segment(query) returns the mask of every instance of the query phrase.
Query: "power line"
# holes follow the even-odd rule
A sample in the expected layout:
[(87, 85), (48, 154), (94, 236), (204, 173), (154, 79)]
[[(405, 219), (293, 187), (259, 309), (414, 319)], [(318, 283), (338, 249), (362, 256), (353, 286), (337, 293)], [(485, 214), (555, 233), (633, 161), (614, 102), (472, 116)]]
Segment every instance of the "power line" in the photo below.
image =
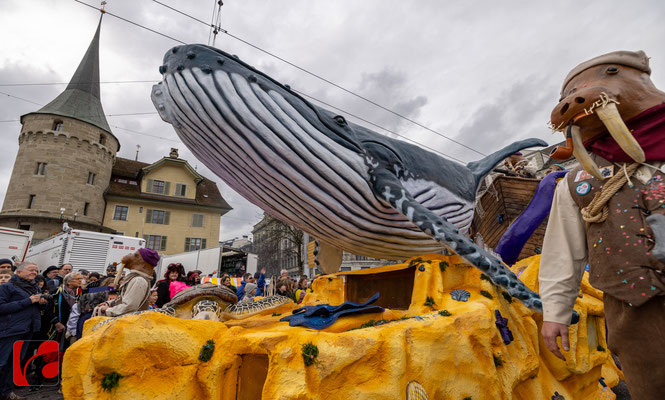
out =
[[(262, 52), (283, 62), (316, 78), (367, 102), (394, 115), (406, 120), (422, 128), (448, 140), (481, 155), (485, 156), (486, 154), (472, 148), (460, 142), (407, 117), (371, 100), (327, 79), (289, 61), (241, 38), (230, 33), (226, 30), (220, 28), (220, 31), (233, 38), (245, 44)], [(105, 13), (137, 26), (175, 41), (182, 44), (186, 43), (167, 35), (121, 17), (107, 11)], [(156, 0), (152, 0), (156, 3), (207, 26), (215, 26), (174, 8)], [(98, 8), (78, 0), (73, 0), (91, 8), (99, 10)]]
[[(487, 155), (454, 139), (422, 124), (412, 119), (382, 105), (351, 90), (344, 87), (305, 68), (299, 66), (279, 56), (245, 40), (228, 32), (227, 30), (221, 29), (220, 31), (233, 38), (251, 47), (275, 58), (295, 68), (327, 83), (339, 89), (365, 101), (383, 110), (408, 121), (424, 129), (449, 140), (461, 146), (481, 155)], [(200, 23), (210, 26), (208, 23), (156, 0), (154, 2), (190, 18)]]

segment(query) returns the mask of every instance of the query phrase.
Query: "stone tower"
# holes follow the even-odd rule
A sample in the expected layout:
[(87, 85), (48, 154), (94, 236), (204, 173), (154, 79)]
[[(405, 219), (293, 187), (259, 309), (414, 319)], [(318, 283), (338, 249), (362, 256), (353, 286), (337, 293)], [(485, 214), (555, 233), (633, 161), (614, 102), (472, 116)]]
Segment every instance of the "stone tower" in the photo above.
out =
[(64, 221), (74, 228), (98, 231), (110, 231), (102, 226), (105, 204), (103, 194), (109, 185), (112, 168), (120, 143), (111, 131), (104, 114), (100, 99), (99, 66), (99, 50), (101, 19), (88, 49), (64, 92), (38, 111), (21, 116), (22, 128), (18, 139), (19, 149), (0, 216), (0, 225), (34, 231), (34, 239), (44, 239), (55, 233), (60, 232)]

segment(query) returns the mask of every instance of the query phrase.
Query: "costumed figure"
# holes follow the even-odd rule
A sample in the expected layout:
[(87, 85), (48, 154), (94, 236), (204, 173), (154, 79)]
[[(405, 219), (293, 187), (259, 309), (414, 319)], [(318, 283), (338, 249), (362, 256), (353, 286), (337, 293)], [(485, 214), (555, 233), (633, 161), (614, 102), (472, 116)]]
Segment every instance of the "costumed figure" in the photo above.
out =
[[(150, 284), (153, 277), (154, 267), (158, 264), (160, 257), (158, 253), (152, 249), (142, 248), (134, 253), (131, 253), (123, 257), (122, 262), (123, 266), (131, 271), (124, 278), (122, 283), (118, 289), (120, 294), (116, 299), (100, 304), (95, 310), (95, 314), (110, 316), (114, 317), (132, 312), (143, 310), (147, 310), (149, 306)], [(117, 275), (116, 279), (122, 275), (122, 269)]]
[(556, 342), (559, 335), (564, 351), (569, 349), (567, 327), (585, 268), (588, 263), (590, 284), (604, 292), (604, 303), (609, 349), (619, 357), (633, 400), (662, 398), (665, 391), (665, 260), (657, 250), (664, 245), (662, 236), (665, 205), (665, 173), (661, 170), (665, 155), (665, 93), (655, 88), (650, 79), (649, 59), (644, 52), (617, 51), (594, 58), (575, 67), (567, 76), (562, 87), (560, 103), (553, 110), (551, 120), (554, 127), (566, 133), (566, 145), (557, 149), (553, 156), (562, 159), (574, 154), (581, 166), (569, 173), (557, 186), (543, 246), (539, 277), (544, 314), (542, 333), (548, 348), (559, 357), (564, 358)]

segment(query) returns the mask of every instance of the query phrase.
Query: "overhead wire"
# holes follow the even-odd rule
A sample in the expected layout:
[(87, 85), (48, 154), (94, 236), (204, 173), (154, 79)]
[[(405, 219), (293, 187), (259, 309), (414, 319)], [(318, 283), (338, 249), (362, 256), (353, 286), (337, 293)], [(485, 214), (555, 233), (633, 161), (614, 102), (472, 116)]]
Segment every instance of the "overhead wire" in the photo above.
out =
[[(319, 75), (295, 64), (279, 56), (230, 33), (226, 30), (220, 28), (220, 32), (224, 33), (229, 36), (249, 46), (281, 61), (318, 79), (367, 102), (394, 115), (448, 140), (481, 155), (486, 156), (486, 154), (470, 147), (433, 129), (426, 126), (412, 119), (394, 111), (374, 101), (354, 92)], [(170, 36), (154, 30), (145, 26), (118, 16), (105, 10), (105, 13), (162, 36), (173, 40), (184, 45), (183, 41), (176, 39)], [(211, 26), (211, 24), (157, 0), (151, 0), (162, 6), (189, 18), (200, 23)], [(79, 0), (73, 0), (94, 9), (99, 9)], [(422, 146), (419, 142), (415, 142)]]

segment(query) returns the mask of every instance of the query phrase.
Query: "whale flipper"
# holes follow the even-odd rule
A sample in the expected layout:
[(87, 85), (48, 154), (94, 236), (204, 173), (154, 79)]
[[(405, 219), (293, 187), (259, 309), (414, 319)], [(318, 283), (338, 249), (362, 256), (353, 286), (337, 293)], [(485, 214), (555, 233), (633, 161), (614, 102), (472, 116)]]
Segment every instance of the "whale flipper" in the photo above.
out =
[(343, 252), (342, 250), (327, 243), (315, 239), (315, 251), (314, 251), (316, 267), (320, 269), (325, 274), (330, 274), (338, 272), (342, 261)]
[(461, 233), (458, 229), (444, 218), (431, 211), (415, 200), (412, 196), (403, 186), (398, 178), (389, 170), (385, 168), (378, 168), (372, 171), (371, 182), (376, 195), (385, 201), (411, 221), (421, 230), (486, 274), (494, 283), (503, 288), (512, 296), (518, 299), (531, 309), (542, 310), (542, 304), (538, 295), (523, 284), (516, 275), (495, 257), (486, 252)]

